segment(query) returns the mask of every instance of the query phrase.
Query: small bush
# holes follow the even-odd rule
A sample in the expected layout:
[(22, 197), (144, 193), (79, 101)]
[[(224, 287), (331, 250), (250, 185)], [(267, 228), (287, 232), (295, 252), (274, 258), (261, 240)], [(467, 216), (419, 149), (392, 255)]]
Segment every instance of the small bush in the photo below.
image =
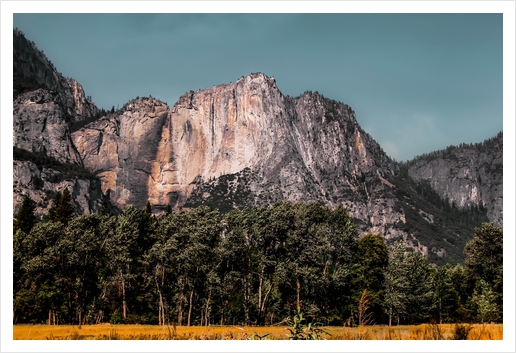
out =
[(288, 318), (287, 321), (290, 327), (287, 329), (291, 332), (286, 336), (291, 340), (317, 340), (322, 339), (323, 335), (328, 333), (320, 327), (322, 323), (309, 323), (307, 326), (304, 322), (303, 314), (300, 309), (300, 307), (297, 307), (297, 312), (293, 319)]
[(459, 324), (455, 324), (453, 328), (452, 335), (452, 339), (455, 340), (467, 340), (468, 338), (469, 332), (472, 330), (473, 326), (469, 325)]
[(122, 321), (122, 316), (119, 309), (116, 309), (112, 316), (111, 317), (109, 322), (112, 324), (120, 324)]

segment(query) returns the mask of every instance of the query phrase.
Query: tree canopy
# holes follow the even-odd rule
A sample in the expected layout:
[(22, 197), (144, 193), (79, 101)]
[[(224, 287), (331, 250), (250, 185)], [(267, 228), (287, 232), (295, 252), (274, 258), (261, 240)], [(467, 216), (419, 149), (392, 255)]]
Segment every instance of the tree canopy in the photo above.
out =
[[(477, 230), (466, 250), (467, 260), (464, 266), (432, 268), (423, 255), (399, 243), (389, 250), (380, 235), (368, 234), (360, 237), (353, 220), (342, 206), (333, 209), (314, 203), (278, 202), (268, 207), (251, 207), (233, 210), (225, 214), (206, 206), (167, 212), (159, 217), (131, 206), (127, 207), (117, 216), (104, 212), (74, 218), (68, 191), (56, 195), (48, 220), (25, 227), (20, 222), (14, 233), (14, 323), (140, 323), (190, 325), (231, 324), (276, 324), (295, 313), (298, 306), (309, 320), (316, 320), (326, 325), (401, 323), (502, 320), (501, 249), (502, 230), (487, 224)], [(30, 207), (25, 207), (19, 215), (30, 214)]]

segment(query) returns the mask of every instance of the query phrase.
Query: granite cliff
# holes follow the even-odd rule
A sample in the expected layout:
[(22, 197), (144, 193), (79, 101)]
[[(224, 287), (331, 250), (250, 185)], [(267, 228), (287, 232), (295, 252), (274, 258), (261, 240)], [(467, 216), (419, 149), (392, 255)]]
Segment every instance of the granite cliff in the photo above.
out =
[(72, 141), (70, 126), (76, 122), (94, 118), (99, 112), (94, 103), (87, 100), (81, 85), (73, 79), (63, 77), (43, 53), (34, 43), (26, 39), (21, 31), (14, 29), (13, 34), (13, 145), (14, 149), (13, 162), (13, 206), (16, 213), (25, 193), (37, 202), (36, 215), (41, 216), (46, 213), (50, 205), (50, 201), (55, 193), (68, 188), (74, 198), (76, 214), (95, 212), (102, 197), (100, 183), (97, 177), (82, 168), (83, 163)]
[(481, 143), (473, 144), (462, 144), (458, 146), (451, 146), (444, 150), (437, 151), (415, 158), (407, 163), (408, 175), (417, 182), (426, 182), (443, 198), (454, 204), (460, 209), (475, 207), (486, 208), (487, 216), (491, 222), (498, 226), (503, 226), (503, 134), (501, 131), (498, 135)]
[[(283, 199), (295, 201), (319, 201), (333, 207), (342, 202), (357, 219), (372, 226), (371, 230), (385, 234), (385, 226), (404, 216), (396, 212), (392, 197), (393, 185), (387, 180), (395, 177), (398, 168), (373, 139), (358, 126), (354, 112), (349, 106), (325, 98), (317, 93), (308, 92), (297, 98), (286, 97), (278, 90), (274, 78), (257, 73), (240, 78), (236, 82), (185, 94), (170, 110), (162, 103), (152, 98), (132, 100), (119, 111), (88, 125), (72, 134), (73, 141), (86, 168), (100, 177), (104, 193), (109, 193), (111, 202), (120, 208), (130, 203), (142, 208), (148, 200), (155, 210), (163, 209), (168, 205), (175, 207), (205, 203), (224, 209), (257, 204), (264, 205)], [(224, 196), (219, 198), (216, 188), (231, 175), (233, 180), (222, 190)]]

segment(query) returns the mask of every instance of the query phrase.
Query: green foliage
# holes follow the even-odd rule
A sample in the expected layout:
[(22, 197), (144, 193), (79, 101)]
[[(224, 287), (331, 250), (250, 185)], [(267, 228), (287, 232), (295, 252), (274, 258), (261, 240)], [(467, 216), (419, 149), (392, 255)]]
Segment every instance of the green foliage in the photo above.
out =
[(118, 324), (122, 323), (123, 318), (122, 317), (122, 313), (121, 315), (120, 309), (117, 308), (113, 314), (112, 313), (110, 320), (108, 321), (112, 324)]
[(13, 97), (15, 100), (17, 96), (23, 93), (28, 92), (34, 91), (41, 88), (45, 89), (48, 88), (44, 85), (39, 83), (35, 80), (19, 76), (19, 75), (13, 72)]
[[(291, 322), (293, 338), (321, 338), (318, 323), (341, 325), (350, 317), (359, 313), (361, 323), (367, 323), (371, 312), (377, 325), (387, 322), (380, 309), (384, 308), (394, 322), (409, 323), (441, 318), (446, 321), (456, 321), (467, 317), (473, 320), (490, 320), (494, 309), (500, 310), (493, 285), (486, 281), (488, 287), (478, 282), (476, 293), (468, 283), (474, 280), (473, 266), (466, 269), (461, 266), (432, 269), (424, 258), (399, 244), (393, 248), (389, 257), (382, 239), (377, 235), (366, 235), (358, 240), (358, 231), (346, 210), (340, 207), (333, 209), (317, 204), (279, 202), (269, 207), (236, 209), (224, 214), (207, 206), (179, 210), (158, 218), (136, 207), (127, 207), (116, 217), (105, 213), (85, 215), (69, 220), (67, 226), (61, 221), (36, 223), (28, 233), (19, 228), (13, 236), (13, 286), (14, 322), (25, 323), (51, 322), (77, 324), (106, 322), (192, 325), (229, 324), (263, 325), (277, 323), (299, 307)], [(64, 195), (57, 195), (55, 206), (60, 203)], [(54, 220), (59, 212), (57, 207), (51, 212)]]
[[(487, 220), (486, 208), (473, 206), (462, 209), (457, 208), (454, 204), (442, 199), (432, 188), (429, 183), (415, 183), (408, 175), (408, 171), (401, 166), (401, 176), (393, 181), (396, 186), (396, 193), (399, 199), (397, 206), (405, 214), (406, 222), (399, 222), (397, 226), (400, 230), (411, 233), (423, 244), (429, 248), (446, 249), (446, 254), (442, 258), (430, 250), (428, 254), (428, 261), (439, 265), (463, 263), (464, 259), (464, 247), (467, 241), (471, 239), (475, 228)], [(420, 200), (417, 205), (409, 203), (409, 199)], [(433, 216), (425, 218), (420, 210)]]
[(63, 189), (63, 193), (57, 192), (53, 200), (52, 205), (48, 213), (48, 219), (52, 222), (60, 222), (66, 225), (71, 221), (75, 214), (74, 208), (72, 202), (71, 195), (67, 188)]
[(466, 244), (465, 250), (466, 258), (464, 266), (465, 276), (469, 284), (469, 288), (482, 287), (479, 282), (482, 281), (493, 291), (493, 299), (500, 312), (499, 318), (500, 320), (503, 312), (503, 229), (500, 227), (496, 227), (489, 223), (483, 223), (481, 228), (475, 228), (474, 238)]
[(323, 335), (328, 334), (327, 332), (320, 327), (322, 323), (305, 323), (306, 319), (304, 318), (302, 313), (300, 307), (297, 307), (297, 312), (292, 319), (290, 318), (286, 319), (289, 326), (287, 329), (291, 332), (287, 336), (291, 340), (318, 340), (323, 338)]
[(98, 210), (98, 214), (102, 216), (108, 216), (111, 214), (110, 210), (110, 206), (107, 200), (105, 199), (103, 199), (100, 205)]
[(73, 133), (79, 130), (89, 124), (98, 120), (102, 117), (108, 115), (108, 112), (103, 109), (101, 109), (97, 111), (97, 113), (89, 117), (79, 121), (74, 121), (74, 122), (70, 124), (70, 132)]
[(432, 273), (433, 310), (432, 310), (437, 319), (438, 322), (448, 321), (453, 317), (455, 312), (459, 307), (459, 294), (455, 288), (452, 279), (452, 273), (453, 269), (448, 265), (437, 268)]
[(408, 268), (405, 262), (405, 254), (407, 250), (402, 243), (397, 243), (391, 251), (387, 268), (385, 272), (385, 304), (386, 311), (389, 316), (389, 326), (392, 326), (392, 318), (397, 317), (399, 323), (399, 318), (406, 313), (407, 305), (407, 299), (406, 295), (409, 289), (408, 274)]
[(353, 269), (353, 295), (355, 302), (359, 302), (361, 297), (365, 290), (367, 291), (369, 309), (371, 310), (372, 318), (375, 322), (382, 322), (382, 306), (384, 299), (384, 293), (385, 273), (389, 260), (389, 251), (381, 236), (376, 234), (366, 234), (357, 241), (357, 249), (354, 255), (354, 263), (358, 265)]
[(491, 138), (487, 139), (480, 143), (473, 143), (469, 144), (465, 143), (461, 143), (459, 146), (455, 146), (451, 145), (444, 149), (435, 151), (418, 156), (407, 162), (401, 163), (402, 166), (407, 168), (423, 160), (427, 163), (433, 160), (438, 159), (457, 159), (456, 155), (461, 149), (472, 150), (479, 152), (483, 152), (486, 150), (492, 150), (494, 146), (502, 140), (503, 136), (503, 131), (500, 131), (496, 136)]
[(17, 213), (14, 218), (14, 232), (21, 230), (26, 233), (29, 233), (37, 220), (36, 216), (34, 215), (34, 211), (36, 206), (35, 202), (27, 195), (24, 196), (22, 203)]
[(475, 304), (478, 318), (481, 323), (495, 321), (499, 319), (499, 311), (495, 301), (495, 296), (492, 290), (485, 280), (479, 280), (471, 301)]
[(408, 285), (408, 290), (406, 294), (406, 318), (409, 323), (413, 324), (428, 321), (429, 319), (432, 308), (433, 301), (432, 280), (432, 268), (421, 253), (412, 251), (406, 254), (407, 277)]

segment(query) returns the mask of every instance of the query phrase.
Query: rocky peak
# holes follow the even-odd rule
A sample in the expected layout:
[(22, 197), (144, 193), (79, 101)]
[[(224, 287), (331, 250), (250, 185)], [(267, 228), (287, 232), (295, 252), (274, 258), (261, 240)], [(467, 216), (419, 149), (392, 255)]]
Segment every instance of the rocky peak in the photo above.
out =
[(13, 92), (15, 97), (19, 94), (39, 88), (45, 89), (54, 92), (56, 104), (59, 104), (65, 114), (67, 122), (71, 123), (89, 118), (97, 114), (98, 110), (94, 103), (87, 100), (82, 87), (78, 82), (70, 78), (64, 78), (57, 70), (44, 53), (37, 48), (35, 43), (27, 40), (20, 30), (14, 28), (13, 35), (13, 42), (14, 46), (13, 51)]
[(416, 181), (427, 183), (439, 194), (441, 198), (461, 209), (467, 209), (473, 207), (479, 207), (486, 208), (489, 220), (497, 226), (503, 226), (503, 135), (501, 131), (498, 135), (481, 143), (473, 144), (462, 144), (458, 146), (450, 146), (446, 149), (419, 156), (406, 163), (408, 175)]
[[(37, 48), (34, 42), (27, 40), (21, 31), (15, 28), (13, 34), (13, 54), (14, 58), (13, 65), (13, 71), (15, 84), (14, 87), (14, 97), (26, 90), (38, 88), (44, 88), (55, 91), (62, 89), (58, 72), (42, 51)], [(32, 84), (32, 86), (27, 85)]]
[(97, 107), (86, 99), (82, 86), (76, 81), (62, 76), (42, 51), (37, 48), (34, 42), (27, 40), (21, 31), (13, 29), (13, 146), (15, 151), (13, 161), (13, 206), (16, 211), (24, 195), (28, 195), (37, 202), (37, 216), (44, 214), (50, 206), (50, 201), (54, 194), (67, 188), (72, 194), (77, 214), (89, 213), (96, 210), (102, 197), (99, 180), (83, 168), (82, 160), (71, 139), (70, 126), (75, 122), (94, 118), (98, 112)]

